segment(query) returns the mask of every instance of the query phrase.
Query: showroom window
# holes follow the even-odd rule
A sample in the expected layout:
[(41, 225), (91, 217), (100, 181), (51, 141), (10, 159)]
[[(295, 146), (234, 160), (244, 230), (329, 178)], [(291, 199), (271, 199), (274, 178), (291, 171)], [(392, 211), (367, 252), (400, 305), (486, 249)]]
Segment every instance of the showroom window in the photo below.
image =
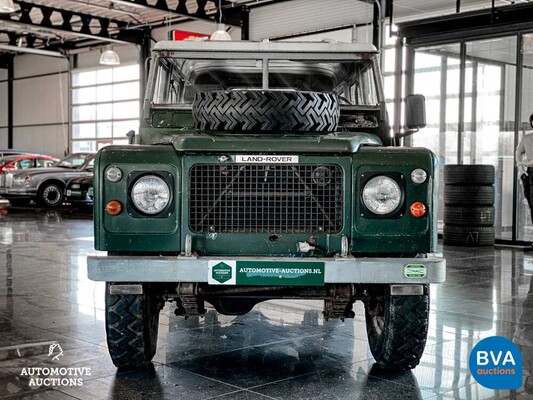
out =
[[(516, 167), (515, 150), (522, 137), (531, 132), (529, 117), (532, 112), (531, 78), (533, 67), (533, 52), (529, 45), (533, 34), (529, 32), (474, 34), (467, 31), (459, 33), (452, 38), (436, 34), (439, 29), (447, 31), (449, 24), (436, 27), (433, 21), (428, 36), (422, 31), (410, 31), (409, 24), (399, 24), (399, 34), (406, 58), (406, 79), (402, 86), (404, 90), (425, 95), (427, 125), (421, 132), (406, 138), (405, 145), (429, 147), (436, 154), (440, 162), (440, 176), (445, 164), (477, 164), (492, 165), (495, 170), (494, 195), (494, 227), (497, 241), (533, 242), (533, 229), (530, 224), (530, 213)], [(439, 222), (442, 226), (442, 211), (439, 215)]]
[(139, 121), (139, 64), (132, 64), (124, 66), (76, 70), (72, 73), (71, 108), (72, 129), (71, 134), (71, 146), (72, 152), (89, 151), (96, 151), (104, 146), (111, 144), (128, 144), (126, 133), (131, 130), (138, 131)]
[[(381, 53), (382, 60), (381, 65), (383, 77), (385, 97), (390, 126), (394, 129), (395, 114), (394, 116), (395, 109), (394, 105), (395, 99), (395, 85), (397, 77), (395, 59), (396, 61), (396, 45), (397, 37), (390, 34), (390, 25), (386, 25), (385, 30), (384, 42)], [(395, 25), (392, 26), (393, 32), (397, 29)], [(405, 75), (402, 70), (402, 79), (404, 79)]]

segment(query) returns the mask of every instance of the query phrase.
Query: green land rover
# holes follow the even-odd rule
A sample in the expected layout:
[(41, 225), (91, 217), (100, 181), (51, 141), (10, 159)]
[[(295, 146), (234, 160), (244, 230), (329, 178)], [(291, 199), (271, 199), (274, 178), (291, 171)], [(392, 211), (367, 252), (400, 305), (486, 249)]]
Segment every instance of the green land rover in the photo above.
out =
[[(149, 364), (156, 351), (159, 313), (166, 301), (176, 304), (175, 314), (186, 317), (205, 314), (205, 301), (225, 315), (243, 315), (264, 300), (289, 298), (324, 299), (324, 319), (354, 318), (353, 303), (358, 300), (364, 302), (369, 345), (376, 360), (386, 370), (414, 369), (422, 356), (427, 336), (429, 313), (429, 284), (445, 281), (445, 260), (434, 254), (437, 245), (436, 214), (438, 188), (435, 155), (427, 149), (395, 147), (389, 129), (376, 48), (370, 45), (339, 43), (221, 42), (159, 42), (153, 50), (140, 130), (132, 145), (103, 147), (97, 154), (94, 172), (94, 199), (95, 247), (108, 255), (88, 257), (88, 278), (106, 282), (106, 326), (109, 352), (116, 367), (134, 367)], [(425, 125), (424, 106), (420, 95), (406, 98), (406, 134)]]

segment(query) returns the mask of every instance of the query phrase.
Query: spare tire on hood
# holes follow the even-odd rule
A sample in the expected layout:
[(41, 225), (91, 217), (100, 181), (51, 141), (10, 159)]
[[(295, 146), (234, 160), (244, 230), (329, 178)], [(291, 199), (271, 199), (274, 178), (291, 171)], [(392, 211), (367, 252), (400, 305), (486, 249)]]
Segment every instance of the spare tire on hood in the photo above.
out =
[(333, 132), (337, 129), (340, 115), (340, 108), (337, 95), (333, 93), (305, 91), (270, 90), (249, 90), (240, 90), (200, 92), (195, 95), (193, 106), (193, 116), (196, 128), (201, 130), (239, 132), (311, 132), (322, 133)]

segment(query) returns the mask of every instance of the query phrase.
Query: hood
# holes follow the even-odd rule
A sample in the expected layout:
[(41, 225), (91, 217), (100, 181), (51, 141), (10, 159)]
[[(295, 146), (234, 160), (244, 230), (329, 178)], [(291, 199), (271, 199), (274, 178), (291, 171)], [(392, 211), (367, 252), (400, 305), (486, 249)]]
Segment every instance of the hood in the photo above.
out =
[(351, 154), (357, 152), (362, 145), (381, 146), (381, 141), (377, 136), (367, 133), (342, 132), (323, 135), (269, 135), (265, 134), (259, 135), (227, 134), (186, 133), (173, 136), (171, 140), (174, 147), (178, 152), (196, 151), (209, 152), (241, 152), (280, 153), (346, 153)]
[(92, 186), (93, 184), (93, 176), (91, 173), (90, 175), (81, 177), (75, 178), (69, 181), (67, 186), (71, 186), (73, 184), (87, 185)]

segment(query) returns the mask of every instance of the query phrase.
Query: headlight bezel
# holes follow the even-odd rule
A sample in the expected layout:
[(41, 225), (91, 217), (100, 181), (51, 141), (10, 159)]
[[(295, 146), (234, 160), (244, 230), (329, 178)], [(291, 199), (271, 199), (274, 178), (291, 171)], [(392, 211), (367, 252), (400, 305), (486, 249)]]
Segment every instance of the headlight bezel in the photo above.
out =
[[(127, 197), (126, 210), (129, 216), (135, 218), (168, 218), (173, 215), (175, 210), (174, 201), (174, 178), (170, 172), (157, 170), (159, 171), (136, 171), (128, 174), (127, 185)], [(142, 178), (153, 175), (163, 180), (169, 188), (170, 196), (168, 203), (159, 213), (153, 214), (145, 213), (136, 206), (133, 200), (132, 193), (134, 185)]]
[(15, 186), (20, 186), (20, 187), (29, 185), (31, 182), (31, 176), (29, 175), (23, 174), (21, 175), (14, 175), (12, 178), (12, 185)]
[[(403, 217), (406, 211), (406, 178), (401, 172), (378, 171), (378, 172), (367, 173), (360, 175), (359, 196), (359, 208), (361, 217), (368, 219), (397, 219)], [(366, 186), (371, 180), (381, 176), (383, 176), (392, 180), (400, 187), (400, 200), (398, 206), (391, 212), (384, 214), (379, 214), (375, 213), (366, 206), (363, 197), (363, 192)]]

